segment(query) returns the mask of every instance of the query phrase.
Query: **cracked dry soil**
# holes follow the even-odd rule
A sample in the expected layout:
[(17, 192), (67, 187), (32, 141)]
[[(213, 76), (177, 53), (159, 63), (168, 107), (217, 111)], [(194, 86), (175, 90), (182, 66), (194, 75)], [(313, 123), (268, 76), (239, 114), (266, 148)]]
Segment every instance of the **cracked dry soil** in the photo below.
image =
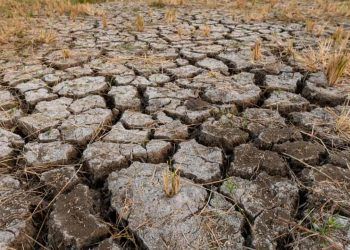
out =
[[(44, 26), (57, 32), (61, 38), (54, 46), (40, 46), (31, 58), (12, 57), (0, 59), (0, 249), (275, 249), (350, 249), (350, 142), (334, 129), (334, 114), (340, 114), (350, 89), (329, 87), (322, 72), (309, 74), (291, 60), (279, 57), (274, 38), (276, 34), (286, 41), (294, 37), (296, 45), (315, 45), (316, 41), (306, 32), (303, 24), (277, 22), (238, 22), (221, 11), (179, 7), (176, 23), (164, 23), (165, 8), (149, 10), (142, 4), (137, 11), (145, 15), (145, 30), (139, 33), (128, 26), (134, 22), (135, 10), (130, 4), (104, 3), (99, 5), (108, 15), (108, 27), (102, 28), (101, 20), (88, 16), (73, 21), (65, 17), (47, 20)], [(174, 197), (167, 197), (163, 189), (163, 172), (167, 169), (179, 169), (181, 190)], [(257, 39), (262, 39), (263, 61), (252, 61), (251, 48)], [(210, 26), (210, 34), (200, 32), (203, 25)], [(60, 50), (69, 47), (69, 58), (65, 57)], [(324, 31), (329, 35), (334, 29), (331, 25)]]

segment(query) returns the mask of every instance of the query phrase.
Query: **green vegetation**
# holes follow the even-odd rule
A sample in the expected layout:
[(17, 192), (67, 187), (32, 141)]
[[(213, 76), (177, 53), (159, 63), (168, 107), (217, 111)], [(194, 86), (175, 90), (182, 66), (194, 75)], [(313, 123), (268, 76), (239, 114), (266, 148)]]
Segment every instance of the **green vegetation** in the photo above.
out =
[(233, 179), (229, 179), (225, 182), (225, 186), (229, 192), (229, 193), (233, 193), (237, 187), (236, 184), (231, 180)]
[(340, 229), (343, 228), (343, 224), (342, 226), (337, 220), (336, 216), (330, 216), (326, 221), (320, 224), (316, 223), (318, 222), (312, 223), (312, 226), (313, 230), (321, 234), (322, 235), (327, 235), (334, 230)]

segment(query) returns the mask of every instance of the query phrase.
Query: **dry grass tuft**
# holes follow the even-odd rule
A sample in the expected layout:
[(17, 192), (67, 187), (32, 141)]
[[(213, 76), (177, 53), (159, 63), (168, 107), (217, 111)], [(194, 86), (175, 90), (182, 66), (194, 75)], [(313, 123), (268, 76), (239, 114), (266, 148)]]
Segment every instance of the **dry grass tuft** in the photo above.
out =
[(163, 8), (169, 5), (177, 6), (184, 5), (186, 4), (186, 0), (154, 0), (152, 1), (148, 1), (149, 6), (152, 7), (159, 8)]
[(262, 59), (261, 46), (261, 41), (258, 39), (255, 43), (253, 47), (252, 48), (252, 58), (254, 61), (258, 61)]
[(235, 7), (238, 9), (243, 9), (247, 7), (247, 0), (237, 0), (235, 3)]
[(307, 21), (306, 19), (305, 25), (306, 31), (310, 33), (312, 33), (314, 31), (316, 23), (314, 23), (316, 22), (310, 19), (308, 19)]
[(138, 14), (135, 21), (135, 27), (138, 32), (140, 32), (144, 31), (145, 25), (144, 21), (144, 17), (142, 15)]
[(332, 41), (328, 39), (326, 40), (320, 41), (317, 47), (318, 48), (314, 48), (310, 47), (303, 52), (301, 53), (296, 53), (296, 58), (308, 71), (313, 72), (314, 72), (323, 68), (332, 50)]
[(185, 0), (168, 0), (169, 4), (174, 5), (185, 5), (187, 1)]
[(185, 34), (185, 30), (181, 27), (177, 27), (176, 33), (181, 37)]
[(156, 1), (151, 1), (149, 4), (150, 7), (160, 8), (164, 8), (166, 5), (164, 1), (162, 0), (154, 0)]
[(57, 38), (57, 34), (51, 30), (41, 30), (34, 40), (34, 43), (39, 44), (50, 44), (56, 42)]
[(341, 136), (346, 139), (350, 141), (350, 110), (349, 101), (347, 101), (347, 103), (344, 107), (340, 115), (338, 115), (336, 120), (335, 127), (336, 132)]
[(346, 68), (348, 67), (349, 61), (349, 55), (345, 54), (334, 54), (330, 59), (326, 68), (326, 74), (328, 81), (329, 85), (333, 86), (337, 84), (342, 77), (344, 76)]
[(165, 21), (168, 23), (172, 23), (176, 21), (176, 9), (172, 9), (168, 10), (165, 14)]
[(180, 177), (178, 173), (178, 170), (175, 170), (174, 172), (167, 170), (163, 172), (163, 189), (167, 197), (172, 197), (179, 193), (181, 187), (180, 186)]
[(316, 48), (309, 47), (309, 48), (301, 52), (295, 52), (295, 59), (300, 63), (302, 67), (311, 72), (323, 71), (327, 77), (329, 85), (335, 85), (339, 83), (340, 79), (344, 76), (349, 76), (350, 72), (350, 54), (347, 48), (348, 38), (342, 40), (341, 44), (335, 43), (332, 38), (323, 40), (318, 44)]
[(340, 27), (337, 27), (336, 31), (333, 33), (332, 38), (337, 44), (341, 44), (344, 40), (345, 39), (349, 39), (349, 35), (344, 29), (342, 26), (338, 26)]
[(103, 14), (101, 17), (102, 21), (102, 25), (103, 29), (107, 29), (108, 25), (107, 17), (106, 14)]
[(202, 30), (202, 35), (206, 37), (209, 37), (211, 32), (211, 29), (209, 25), (204, 25), (203, 27), (202, 25), (201, 32)]
[(62, 52), (62, 57), (65, 59), (67, 59), (71, 57), (72, 56), (72, 52), (68, 49), (64, 49), (60, 52)]
[(220, 73), (216, 71), (209, 71), (207, 75), (209, 76), (207, 77), (214, 78), (219, 78), (220, 77)]

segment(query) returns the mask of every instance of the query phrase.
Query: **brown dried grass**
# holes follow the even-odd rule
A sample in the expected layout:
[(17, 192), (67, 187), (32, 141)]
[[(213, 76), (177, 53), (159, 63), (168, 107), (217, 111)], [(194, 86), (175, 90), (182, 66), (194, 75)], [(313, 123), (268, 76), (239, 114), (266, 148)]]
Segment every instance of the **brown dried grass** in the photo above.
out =
[(180, 183), (180, 177), (178, 173), (178, 169), (173, 172), (169, 170), (165, 170), (163, 173), (163, 189), (167, 197), (171, 197), (175, 196), (179, 192), (181, 188)]

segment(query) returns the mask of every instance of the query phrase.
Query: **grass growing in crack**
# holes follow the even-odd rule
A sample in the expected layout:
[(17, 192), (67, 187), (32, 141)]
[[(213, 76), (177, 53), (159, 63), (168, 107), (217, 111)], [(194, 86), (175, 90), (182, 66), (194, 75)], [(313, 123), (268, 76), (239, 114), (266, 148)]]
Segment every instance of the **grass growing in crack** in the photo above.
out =
[(202, 35), (206, 37), (209, 37), (211, 32), (211, 29), (209, 25), (206, 25), (201, 28), (202, 32)]
[(309, 47), (309, 48), (301, 52), (296, 52), (294, 53), (296, 61), (300, 63), (302, 67), (311, 72), (323, 71), (327, 77), (328, 83), (332, 86), (338, 84), (343, 76), (346, 76), (350, 74), (350, 54), (347, 48), (347, 45), (349, 37), (342, 40), (340, 45), (335, 43), (332, 38), (323, 40), (320, 42), (316, 48)]
[(144, 31), (145, 26), (144, 17), (140, 14), (139, 13), (136, 17), (135, 23), (135, 27), (138, 32), (140, 32)]
[(255, 43), (252, 49), (252, 58), (254, 61), (258, 61), (262, 59), (261, 46), (261, 41), (258, 39)]
[(178, 173), (179, 170), (177, 169), (173, 172), (169, 170), (165, 170), (163, 173), (163, 189), (167, 197), (172, 197), (179, 193), (180, 189), (181, 189), (180, 182), (180, 177)]
[(103, 14), (101, 18), (102, 19), (101, 22), (102, 20), (102, 25), (103, 29), (107, 29), (108, 25), (107, 17), (106, 14)]
[(347, 67), (349, 63), (349, 55), (347, 54), (334, 54), (329, 60), (328, 64), (326, 68), (326, 74), (328, 81), (329, 85), (336, 85), (343, 76)]
[(336, 132), (346, 139), (350, 141), (350, 111), (349, 100), (346, 105), (344, 107), (340, 115), (337, 115), (335, 124), (335, 128)]
[(185, 31), (182, 27), (178, 27), (176, 31), (176, 32), (179, 36), (181, 38), (184, 36), (185, 32)]
[(63, 59), (65, 59), (65, 60), (71, 57), (72, 55), (72, 54), (71, 50), (67, 49), (64, 49), (61, 51)]
[(312, 223), (312, 226), (313, 230), (321, 234), (322, 235), (327, 235), (334, 230), (340, 229), (343, 228), (343, 225), (342, 225), (338, 222), (334, 216), (330, 216), (324, 223), (320, 224), (317, 222)]
[(230, 179), (229, 179), (225, 182), (225, 186), (229, 192), (230, 193), (232, 194), (236, 189), (237, 187), (235, 183)]

